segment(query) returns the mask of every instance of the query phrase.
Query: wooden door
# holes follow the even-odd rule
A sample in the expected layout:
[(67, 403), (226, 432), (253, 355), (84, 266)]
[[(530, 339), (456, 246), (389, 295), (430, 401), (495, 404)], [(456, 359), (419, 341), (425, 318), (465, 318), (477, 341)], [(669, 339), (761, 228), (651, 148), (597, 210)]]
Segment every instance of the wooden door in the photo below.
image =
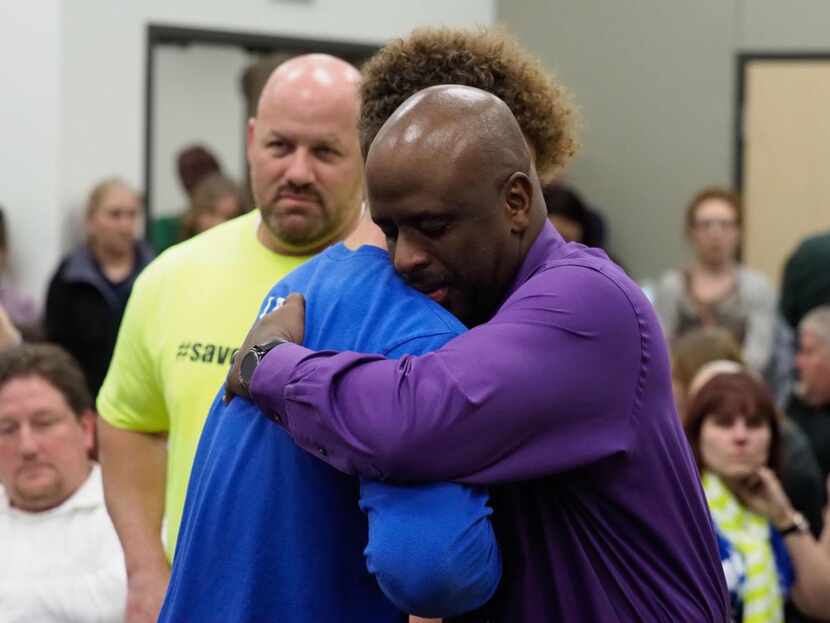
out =
[(784, 262), (798, 242), (806, 235), (830, 228), (830, 55), (825, 59), (756, 59), (744, 63), (742, 172), (745, 213), (744, 236), (744, 260), (746, 264), (765, 273), (778, 284)]

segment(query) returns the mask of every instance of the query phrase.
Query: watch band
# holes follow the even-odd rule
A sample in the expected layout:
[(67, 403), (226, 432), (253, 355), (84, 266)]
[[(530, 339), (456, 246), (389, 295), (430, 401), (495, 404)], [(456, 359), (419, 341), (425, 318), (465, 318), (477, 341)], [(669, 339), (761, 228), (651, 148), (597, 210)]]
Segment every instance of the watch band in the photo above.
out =
[(274, 338), (262, 344), (254, 345), (251, 350), (255, 351), (257, 353), (258, 361), (261, 361), (264, 356), (274, 348), (279, 345), (287, 342), (287, 340), (280, 338)]
[(253, 345), (242, 357), (239, 372), (239, 382), (245, 391), (250, 391), (250, 384), (255, 370), (267, 353), (280, 344), (287, 343), (287, 339), (275, 338), (264, 343)]

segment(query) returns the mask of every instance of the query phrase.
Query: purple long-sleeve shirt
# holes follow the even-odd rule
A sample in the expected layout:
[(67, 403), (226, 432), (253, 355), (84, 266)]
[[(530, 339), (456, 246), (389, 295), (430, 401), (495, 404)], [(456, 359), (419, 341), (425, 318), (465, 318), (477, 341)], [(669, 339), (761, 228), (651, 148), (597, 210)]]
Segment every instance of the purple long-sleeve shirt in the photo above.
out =
[(433, 354), (396, 360), (354, 353), (315, 352), (289, 343), (270, 351), (253, 376), (251, 395), (260, 408), (277, 416), (298, 445), (347, 473), (402, 480), (453, 480), (491, 486), (494, 520), (503, 555), (504, 576), (499, 591), (486, 610), (464, 620), (518, 622), (722, 622), (728, 620), (728, 600), (714, 535), (693, 459), (673, 407), (667, 351), (655, 313), (638, 287), (601, 253), (565, 241), (547, 224), (527, 254), (508, 296), (492, 320), (455, 339)]

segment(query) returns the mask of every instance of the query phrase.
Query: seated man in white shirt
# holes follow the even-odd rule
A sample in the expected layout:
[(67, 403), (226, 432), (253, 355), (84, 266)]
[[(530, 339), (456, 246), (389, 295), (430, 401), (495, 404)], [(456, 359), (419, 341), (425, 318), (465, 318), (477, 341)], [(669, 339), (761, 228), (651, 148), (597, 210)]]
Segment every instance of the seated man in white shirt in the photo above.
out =
[(72, 358), (57, 346), (23, 344), (0, 353), (0, 536), (0, 619), (3, 623), (104, 622), (123, 621), (126, 596), (126, 578), (122, 550), (105, 507), (99, 466), (90, 459), (94, 438), (95, 416), (82, 372)]

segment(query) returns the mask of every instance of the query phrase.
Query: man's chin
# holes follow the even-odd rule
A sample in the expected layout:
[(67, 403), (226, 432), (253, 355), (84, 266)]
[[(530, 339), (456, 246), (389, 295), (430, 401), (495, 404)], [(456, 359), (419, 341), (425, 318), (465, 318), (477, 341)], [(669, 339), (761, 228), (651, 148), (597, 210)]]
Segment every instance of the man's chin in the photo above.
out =
[(53, 479), (49, 482), (35, 483), (31, 482), (27, 483), (19, 483), (15, 488), (14, 493), (15, 505), (25, 510), (33, 511), (46, 510), (54, 507), (62, 503), (61, 486), (57, 479)]
[(458, 301), (450, 295), (441, 305), (466, 326), (471, 327), (481, 323), (474, 307)]
[(302, 248), (308, 246), (313, 245), (321, 240), (324, 236), (318, 231), (311, 227), (305, 226), (288, 226), (279, 228), (277, 236), (281, 243), (289, 246)]
[(814, 394), (814, 392), (810, 391), (810, 387), (802, 380), (797, 380), (793, 388), (793, 393), (805, 404), (811, 407), (816, 407), (821, 406), (821, 402)]
[(325, 237), (324, 229), (319, 221), (304, 214), (295, 213), (286, 215), (274, 216), (263, 221), (273, 238), (284, 245), (295, 247), (303, 247), (311, 245)]

